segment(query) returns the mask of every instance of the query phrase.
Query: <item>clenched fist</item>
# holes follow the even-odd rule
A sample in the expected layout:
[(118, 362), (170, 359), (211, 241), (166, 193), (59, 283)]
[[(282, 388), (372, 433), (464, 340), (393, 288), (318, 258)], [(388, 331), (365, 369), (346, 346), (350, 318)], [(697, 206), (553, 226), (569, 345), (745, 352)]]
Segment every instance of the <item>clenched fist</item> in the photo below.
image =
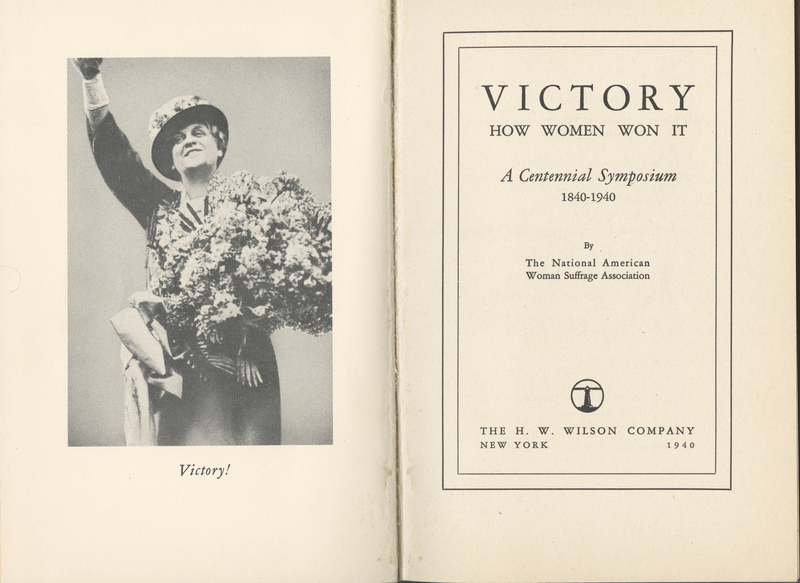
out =
[(99, 67), (103, 60), (102, 58), (71, 58), (70, 61), (86, 80), (93, 79), (100, 72)]

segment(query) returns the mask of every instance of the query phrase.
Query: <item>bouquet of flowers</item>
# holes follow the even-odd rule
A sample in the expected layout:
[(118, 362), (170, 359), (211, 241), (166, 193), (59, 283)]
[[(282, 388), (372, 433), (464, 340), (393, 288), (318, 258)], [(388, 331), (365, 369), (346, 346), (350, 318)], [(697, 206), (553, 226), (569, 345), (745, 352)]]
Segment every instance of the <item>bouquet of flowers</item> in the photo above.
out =
[(159, 268), (155, 293), (163, 298), (167, 313), (167, 323), (190, 346), (197, 348), (214, 367), (239, 376), (240, 381), (256, 386), (262, 378), (248, 357), (248, 338), (263, 337), (284, 326), (317, 335), (330, 331), (332, 324), (332, 289), (330, 205), (318, 203), (310, 192), (304, 189), (298, 180), (283, 173), (274, 178), (254, 180), (250, 173), (239, 172), (229, 177), (217, 173), (210, 182), (204, 218), (193, 212), (188, 216), (175, 207), (163, 206), (159, 211), (155, 244)]

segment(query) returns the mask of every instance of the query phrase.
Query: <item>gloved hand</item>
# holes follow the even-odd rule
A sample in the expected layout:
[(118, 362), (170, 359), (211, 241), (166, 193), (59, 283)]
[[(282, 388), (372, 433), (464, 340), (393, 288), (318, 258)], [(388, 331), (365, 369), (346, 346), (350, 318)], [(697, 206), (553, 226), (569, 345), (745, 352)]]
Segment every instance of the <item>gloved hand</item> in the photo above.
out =
[(87, 80), (92, 79), (98, 75), (100, 71), (99, 67), (103, 60), (102, 58), (70, 58), (69, 60), (73, 65), (81, 74)]

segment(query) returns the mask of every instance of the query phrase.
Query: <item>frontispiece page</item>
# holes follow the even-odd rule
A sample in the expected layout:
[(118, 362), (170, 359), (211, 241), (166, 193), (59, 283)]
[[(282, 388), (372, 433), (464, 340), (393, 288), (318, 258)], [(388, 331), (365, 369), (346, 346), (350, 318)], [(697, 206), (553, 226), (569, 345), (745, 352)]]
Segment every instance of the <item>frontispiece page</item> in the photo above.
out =
[(186, 5), (136, 1), (113, 7), (94, 1), (76, 7), (6, 2), (0, 10), (0, 73), (12, 82), (2, 94), (4, 153), (1, 159), (0, 415), (3, 419), (0, 470), (0, 578), (4, 582), (392, 581), (397, 578), (391, 156), (391, 3), (355, 0), (347, 3), (242, 1)]
[[(431, 6), (401, 1), (396, 40), (396, 196), (399, 402), (402, 491), (401, 576), (413, 580), (512, 580), (797, 579), (797, 441), (794, 306), (793, 141), (791, 4), (774, 2), (765, 16), (718, 3), (698, 11), (680, 7), (671, 14), (652, 2), (649, 16), (624, 9), (623, 3), (578, 4), (567, 15), (522, 3)], [(751, 112), (758, 110), (775, 122), (756, 134)]]

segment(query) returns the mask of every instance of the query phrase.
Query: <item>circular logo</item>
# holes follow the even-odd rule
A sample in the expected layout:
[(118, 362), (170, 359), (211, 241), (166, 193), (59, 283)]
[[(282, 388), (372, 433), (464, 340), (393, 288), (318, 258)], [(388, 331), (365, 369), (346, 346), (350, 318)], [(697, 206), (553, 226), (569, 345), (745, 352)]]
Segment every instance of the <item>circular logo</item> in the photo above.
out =
[(593, 380), (589, 379), (584, 379), (576, 383), (571, 390), (571, 400), (576, 409), (583, 412), (588, 413), (594, 412), (602, 406), (604, 399), (604, 392), (600, 384)]

